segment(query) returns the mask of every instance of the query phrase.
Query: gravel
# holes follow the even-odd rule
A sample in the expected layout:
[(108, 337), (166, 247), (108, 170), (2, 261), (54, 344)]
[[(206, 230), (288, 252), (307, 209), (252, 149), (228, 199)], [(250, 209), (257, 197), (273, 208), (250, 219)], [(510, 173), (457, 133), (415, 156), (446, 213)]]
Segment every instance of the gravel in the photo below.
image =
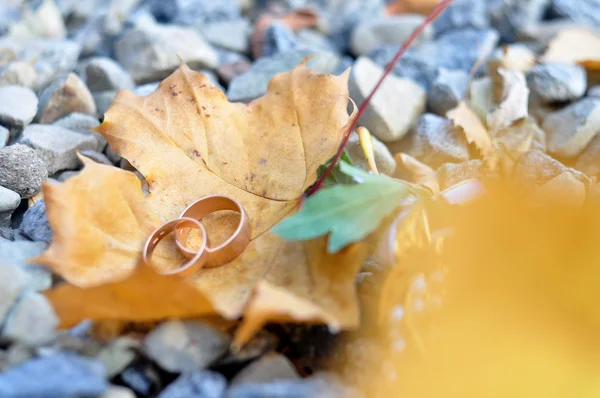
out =
[(16, 144), (0, 149), (0, 185), (17, 193), (23, 198), (29, 198), (38, 193), (42, 184), (48, 178), (48, 171), (44, 163), (36, 154), (32, 149), (24, 145)]
[(561, 64), (540, 64), (531, 69), (527, 74), (527, 81), (531, 92), (539, 98), (545, 103), (564, 102), (570, 102), (581, 98), (585, 93), (587, 89), (587, 75), (585, 69), (577, 65)]
[(96, 106), (93, 97), (83, 81), (74, 72), (59, 78), (44, 90), (40, 96), (40, 105), (38, 113), (38, 120), (44, 124), (53, 122), (63, 117), (76, 112), (91, 115), (96, 115)]
[(11, 217), (13, 212), (17, 209), (21, 202), (21, 198), (19, 194), (4, 187), (0, 186), (0, 227), (9, 227), (11, 224)]
[(38, 106), (38, 99), (34, 92), (29, 88), (12, 85), (0, 87), (0, 125), (10, 128), (22, 128), (28, 125), (36, 115)]

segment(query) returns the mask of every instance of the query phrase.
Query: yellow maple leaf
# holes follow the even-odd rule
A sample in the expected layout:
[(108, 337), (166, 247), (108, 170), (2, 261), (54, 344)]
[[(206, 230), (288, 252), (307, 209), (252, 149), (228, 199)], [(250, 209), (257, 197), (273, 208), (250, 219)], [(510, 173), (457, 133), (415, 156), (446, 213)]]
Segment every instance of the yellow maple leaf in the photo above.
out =
[[(354, 279), (367, 254), (348, 256), (344, 251), (328, 257), (322, 253), (324, 240), (309, 242), (286, 242), (269, 232), (270, 228), (295, 209), (302, 194), (315, 180), (318, 167), (329, 159), (338, 147), (349, 118), (347, 112), (347, 73), (337, 76), (313, 74), (303, 63), (291, 71), (274, 77), (265, 96), (247, 105), (228, 102), (224, 94), (203, 75), (183, 66), (161, 84), (156, 92), (146, 97), (138, 97), (128, 92), (120, 92), (106, 114), (104, 123), (96, 130), (107, 138), (111, 147), (143, 174), (149, 185), (150, 194), (143, 200), (128, 201), (117, 208), (112, 200), (140, 187), (134, 176), (127, 181), (111, 181), (113, 171), (88, 165), (78, 178), (64, 183), (65, 188), (51, 188), (46, 194), (51, 225), (55, 231), (61, 231), (40, 261), (50, 266), (70, 282), (81, 287), (93, 287), (107, 282), (113, 276), (132, 275), (141, 247), (151, 230), (162, 222), (177, 217), (188, 205), (204, 195), (221, 194), (234, 197), (242, 203), (250, 218), (253, 230), (251, 244), (236, 260), (222, 267), (202, 270), (186, 280), (206, 298), (206, 304), (199, 301), (197, 313), (213, 311), (227, 318), (238, 318), (265, 294), (253, 294), (254, 286), (268, 284), (291, 298), (272, 303), (270, 309), (261, 311), (261, 321), (245, 327), (243, 335), (248, 336), (271, 316), (275, 319), (283, 313), (289, 313), (293, 320), (296, 309), (286, 308), (286, 303), (301, 301), (311, 306), (315, 316), (310, 320), (324, 322), (338, 329), (358, 326), (358, 315)], [(236, 218), (228, 214), (203, 221), (206, 225), (212, 242), (231, 233)], [(158, 270), (172, 269), (178, 265), (176, 250), (159, 252)], [(95, 198), (93, 217), (82, 210), (77, 217), (66, 215), (72, 210), (89, 205), (90, 198)], [(143, 225), (133, 217), (101, 216), (113, 213), (147, 215)], [(57, 308), (65, 307), (55, 300), (69, 300), (67, 293), (57, 296), (49, 295)], [(96, 250), (78, 252), (71, 247), (92, 245)], [(110, 243), (116, 240), (127, 242), (127, 251)], [(168, 311), (156, 312), (156, 319), (172, 316)], [(85, 229), (104, 231), (100, 234), (80, 234)], [(79, 195), (64, 195), (63, 191), (77, 191)], [(82, 320), (88, 315), (83, 308), (79, 314)], [(89, 182), (103, 173), (107, 174), (96, 182)], [(63, 289), (79, 289), (75, 285)]]

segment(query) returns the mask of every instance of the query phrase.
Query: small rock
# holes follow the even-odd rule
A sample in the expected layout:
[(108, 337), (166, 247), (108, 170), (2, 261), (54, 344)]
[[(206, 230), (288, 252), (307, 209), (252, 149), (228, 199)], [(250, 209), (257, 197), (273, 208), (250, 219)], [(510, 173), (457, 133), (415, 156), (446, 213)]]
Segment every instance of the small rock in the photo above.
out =
[(33, 66), (26, 62), (16, 61), (10, 63), (6, 66), (0, 67), (0, 86), (15, 85), (30, 88), (34, 88), (37, 77), (37, 73)]
[(520, 157), (513, 172), (513, 178), (517, 184), (524, 190), (530, 190), (533, 188), (542, 186), (554, 178), (565, 172), (571, 173), (575, 178), (583, 183), (588, 190), (591, 186), (591, 180), (584, 174), (574, 169), (568, 168), (564, 165), (550, 156), (538, 150), (531, 150)]
[[(372, 136), (375, 161), (379, 172), (388, 175), (393, 175), (396, 167), (396, 162), (393, 156), (387, 146), (376, 138)], [(352, 134), (347, 144), (346, 149), (354, 163), (366, 170), (369, 170), (369, 166), (362, 149), (357, 134)]]
[(0, 126), (0, 149), (1, 149), (6, 146), (10, 137), (10, 131), (6, 128), (2, 126)]
[(101, 396), (98, 398), (136, 398), (136, 397), (135, 393), (131, 390), (125, 387), (119, 386), (109, 386), (108, 390)]
[(391, 144), (392, 153), (404, 152), (422, 162), (435, 169), (446, 163), (460, 163), (469, 160), (469, 153), (467, 143), (463, 132), (459, 129), (454, 127), (453, 123), (448, 119), (431, 114), (425, 114), (420, 119), (412, 131), (408, 134), (404, 140)]
[(11, 37), (22, 39), (27, 39), (39, 37), (44, 38), (64, 39), (67, 33), (60, 11), (53, 0), (42, 0), (41, 4), (34, 8), (31, 3), (24, 3), (23, 19), (17, 23), (11, 25), (10, 30)]
[(232, 379), (231, 384), (233, 386), (244, 384), (266, 383), (279, 380), (296, 380), (300, 378), (295, 368), (288, 358), (280, 354), (269, 354), (253, 362), (247, 366)]
[(527, 73), (527, 82), (532, 93), (540, 98), (544, 103), (548, 103), (572, 101), (579, 99), (585, 94), (587, 87), (587, 75), (585, 69), (577, 65), (561, 64), (541, 64), (536, 66)]
[(336, 71), (339, 64), (339, 58), (336, 54), (322, 53), (316, 53), (304, 50), (300, 50), (277, 55), (272, 57), (263, 57), (256, 61), (248, 72), (238, 76), (232, 80), (227, 93), (228, 99), (233, 102), (249, 102), (265, 94), (270, 81), (276, 74), (288, 71), (294, 68), (307, 57), (314, 57), (306, 64), (309, 68), (318, 73), (330, 74)]
[(249, 49), (249, 35), (251, 31), (251, 23), (246, 19), (242, 18), (242, 19), (218, 22), (203, 26), (201, 30), (207, 41), (212, 44), (232, 51), (243, 53), (247, 53)]
[[(388, 77), (370, 103), (360, 121), (369, 131), (383, 141), (387, 142), (400, 140), (416, 122), (424, 111), (426, 98), (425, 91), (416, 84), (408, 80), (392, 76)], [(358, 106), (362, 104), (383, 74), (383, 70), (366, 57), (361, 57), (356, 62), (352, 70), (349, 82), (350, 96), (356, 101)], [(402, 98), (402, 106), (398, 106), (398, 98)]]
[(236, 77), (241, 75), (249, 71), (252, 65), (249, 61), (245, 60), (241, 60), (230, 64), (223, 64), (218, 67), (216, 72), (220, 79), (228, 86)]
[(107, 145), (107, 141), (101, 134), (89, 131), (99, 126), (98, 118), (80, 113), (73, 113), (65, 117), (54, 122), (53, 125), (83, 134), (91, 136), (95, 138), (98, 144), (95, 150), (99, 152), (103, 152)]
[(95, 137), (78, 133), (76, 132), (52, 125), (46, 125), (34, 124), (27, 127), (23, 132), (20, 142), (33, 148), (38, 156), (42, 159), (50, 175), (62, 170), (73, 170), (79, 167), (80, 163), (76, 152), (87, 149), (92, 150), (97, 148), (98, 144)]
[(47, 244), (51, 244), (53, 237), (53, 233), (48, 221), (46, 210), (45, 201), (42, 199), (37, 202), (24, 213), (22, 222), (19, 228), (19, 231), (33, 241), (39, 242), (43, 242)]
[(296, 37), (299, 43), (304, 47), (312, 50), (317, 51), (336, 53), (339, 51), (335, 44), (334, 44), (330, 38), (321, 32), (310, 28), (306, 28), (300, 30), (296, 32)]
[(68, 171), (64, 171), (60, 172), (53, 176), (55, 178), (60, 182), (64, 182), (75, 176), (77, 176), (80, 172), (81, 171), (76, 171), (66, 170)]
[[(440, 68), (445, 68), (449, 70), (460, 70), (469, 73), (477, 63), (487, 60), (496, 47), (499, 41), (499, 34), (493, 30), (457, 29), (445, 33), (434, 41), (426, 42), (415, 48), (409, 49), (394, 69), (394, 73), (399, 76), (410, 79), (422, 85), (425, 89), (429, 90)], [(369, 56), (378, 64), (383, 67), (390, 63), (400, 46), (382, 45)]]
[(21, 268), (16, 265), (10, 264), (0, 264), (0, 325), (4, 323), (5, 318), (13, 307), (15, 302), (22, 292), (26, 287), (26, 276)]
[(73, 40), (81, 45), (81, 57), (96, 56), (107, 56), (111, 54), (114, 41), (112, 37), (106, 34), (104, 24), (106, 15), (104, 11), (100, 11), (87, 19), (74, 35)]
[(561, 31), (576, 28), (580, 28), (582, 25), (566, 18), (559, 18), (557, 19), (547, 20), (528, 26), (522, 28), (520, 32), (518, 32), (518, 39), (524, 41), (535, 43), (544, 47), (547, 47), (551, 40), (555, 38)]
[(292, 29), (285, 23), (278, 21), (274, 21), (264, 30), (262, 41), (262, 50), (258, 44), (253, 44), (253, 54), (256, 59), (261, 56), (270, 57), (285, 53), (292, 51), (306, 50), (310, 50), (301, 43)]
[(465, 28), (484, 29), (489, 27), (490, 22), (486, 2), (485, 0), (454, 0), (440, 15), (433, 23), (433, 27), (436, 35), (440, 35), (448, 31)]
[(138, 86), (135, 88), (134, 93), (138, 96), (146, 96), (152, 93), (158, 88), (159, 84), (159, 82), (152, 82), (154, 83), (149, 83)]
[(80, 154), (94, 161), (94, 162), (110, 166), (114, 166), (114, 165), (108, 158), (108, 157), (101, 153), (91, 150), (82, 150), (84, 151), (80, 151)]
[(0, 187), (0, 227), (9, 227), (11, 223), (11, 218), (12, 214), (19, 206), (21, 202), (21, 198), (19, 194), (1, 186)]
[(174, 321), (163, 322), (147, 336), (144, 342), (145, 352), (164, 369), (171, 372), (189, 372), (205, 368), (226, 351), (230, 341), (229, 337), (206, 323), (198, 321)]
[(139, 362), (126, 368), (119, 376), (123, 383), (134, 391), (139, 395), (146, 397), (155, 396), (159, 389), (160, 389), (161, 381), (157, 371), (150, 363)]
[(469, 81), (469, 77), (467, 73), (463, 71), (452, 71), (442, 68), (433, 83), (428, 95), (428, 108), (433, 112), (440, 116), (445, 116), (447, 112), (457, 107), (462, 100), (466, 97)]
[[(425, 17), (418, 15), (403, 14), (403, 15), (388, 17), (363, 24), (354, 29), (352, 36), (351, 43), (352, 52), (357, 56), (368, 55), (376, 48), (381, 45), (402, 45), (419, 25), (423, 23)], [(433, 30), (429, 25), (413, 45), (417, 45), (424, 41), (430, 40), (432, 36)]]
[(123, 37), (115, 44), (116, 59), (125, 67), (137, 83), (144, 83), (163, 79), (179, 67), (180, 59), (193, 69), (204, 68), (216, 68), (218, 64), (218, 54), (200, 36), (195, 30), (176, 26), (146, 25), (141, 27), (137, 27), (125, 33)]
[(481, 181), (486, 174), (486, 167), (482, 160), (477, 159), (473, 160), (469, 160), (461, 163), (447, 163), (438, 168), (436, 173), (440, 184), (440, 189), (444, 190), (464, 181), (471, 179), (476, 179)]
[(93, 94), (94, 101), (96, 105), (97, 109), (97, 115), (102, 118), (104, 114), (105, 114), (112, 103), (117, 94), (117, 91), (104, 91), (98, 92)]
[(30, 198), (39, 192), (42, 184), (48, 178), (48, 171), (43, 161), (37, 157), (35, 151), (24, 145), (16, 144), (0, 149), (0, 185), (17, 193), (23, 198)]
[(96, 57), (88, 60), (82, 65), (80, 73), (82, 79), (92, 93), (104, 91), (133, 90), (135, 87), (133, 80), (125, 70), (116, 62), (109, 58), (103, 57)]
[(65, 116), (75, 112), (91, 115), (96, 115), (96, 108), (93, 97), (83, 81), (73, 72), (58, 79), (43, 91), (40, 97), (40, 106), (38, 114), (39, 121), (44, 124), (53, 122)]
[(20, 298), (15, 306), (6, 318), (4, 327), (2, 331), (2, 338), (9, 341), (22, 343), (32, 345), (37, 345), (49, 342), (55, 336), (55, 330), (59, 323), (59, 319), (55, 313), (52, 306), (46, 297), (36, 292), (25, 292)]
[(0, 124), (10, 128), (16, 128), (21, 129), (29, 124), (33, 119), (37, 111), (38, 103), (38, 99), (34, 92), (29, 88), (12, 85), (0, 87)]
[(102, 364), (96, 361), (72, 354), (60, 354), (34, 359), (23, 364), (9, 369), (0, 374), (0, 394), (3, 398), (46, 397), (75, 398), (100, 396), (105, 392), (108, 386), (104, 378), (104, 370)]
[(191, 397), (206, 398), (220, 398), (224, 395), (227, 385), (227, 381), (224, 376), (218, 373), (210, 371), (198, 371), (191, 373), (183, 374), (173, 382), (164, 390), (159, 394), (158, 398), (187, 398)]
[(567, 158), (572, 158), (577, 157), (600, 131), (600, 98), (589, 97), (581, 100), (559, 111), (552, 113), (544, 119), (542, 128), (546, 131), (548, 142), (548, 150), (551, 152)]
[(131, 364), (137, 356), (136, 351), (140, 345), (138, 341), (126, 336), (122, 336), (110, 342), (107, 347), (103, 348), (98, 354), (97, 359), (103, 362), (106, 366), (107, 372), (107, 376), (111, 378), (122, 372), (125, 368)]
[(106, 156), (114, 165), (118, 165), (122, 159), (120, 155), (119, 155), (108, 145), (107, 145), (104, 152)]
[(50, 286), (52, 281), (52, 274), (45, 266), (30, 263), (31, 259), (37, 257), (43, 253), (46, 248), (46, 244), (41, 242), (33, 242), (26, 240), (21, 240), (17, 241), (0, 241), (0, 258), (4, 259), (2, 264), (16, 266), (25, 272), (27, 289), (37, 291), (47, 290)]
[[(60, 75), (69, 73), (76, 67), (81, 48), (76, 42), (65, 40), (37, 39), (39, 40), (30, 40), (20, 53), (18, 58), (22, 61), (27, 62), (34, 66), (37, 74), (37, 78), (34, 89), (40, 91), (51, 83)], [(0, 43), (0, 53), (2, 46)]]
[(196, 0), (192, 1), (186, 0), (154, 0), (150, 2), (150, 9), (155, 18), (160, 22), (168, 22), (191, 26), (203, 26), (207, 24), (222, 21), (232, 20), (240, 18), (241, 13), (238, 1), (230, 1)]
[(517, 38), (520, 31), (541, 21), (546, 12), (551, 0), (496, 0), (488, 3), (488, 10), (492, 24), (500, 33), (503, 40), (509, 42), (514, 42)]
[(600, 84), (589, 89), (588, 94), (588, 96), (593, 97), (600, 98)]
[(560, 16), (566, 17), (574, 21), (583, 23), (593, 27), (598, 27), (600, 24), (600, 2), (597, 0), (581, 0), (574, 2), (570, 0), (552, 0), (552, 11), (556, 14)]

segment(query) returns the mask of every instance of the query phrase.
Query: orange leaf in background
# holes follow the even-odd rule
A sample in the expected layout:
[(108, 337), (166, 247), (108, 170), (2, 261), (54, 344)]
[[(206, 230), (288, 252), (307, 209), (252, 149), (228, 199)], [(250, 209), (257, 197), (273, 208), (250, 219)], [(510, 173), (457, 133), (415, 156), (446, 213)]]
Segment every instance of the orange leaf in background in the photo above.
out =
[(416, 13), (426, 15), (432, 12), (437, 5), (442, 1), (440, 0), (397, 0), (387, 5), (387, 13), (390, 15), (408, 13)]
[(600, 63), (600, 35), (586, 28), (569, 28), (561, 31), (550, 43), (548, 49), (540, 61), (548, 63), (554, 62), (559, 63), (578, 63), (590, 70), (597, 70)]
[(484, 160), (493, 171), (497, 165), (499, 158), (493, 144), (491, 136), (484, 125), (476, 114), (464, 100), (458, 107), (448, 112), (447, 117), (453, 121), (456, 127), (460, 127), (464, 130), (468, 143), (474, 143), (481, 153)]
[[(72, 184), (82, 184), (78, 195), (63, 195), (60, 206), (54, 209), (53, 200), (48, 202), (51, 226), (57, 233), (53, 246), (67, 248), (62, 251), (50, 250), (41, 258), (70, 281), (86, 287), (106, 283), (111, 276), (128, 276), (134, 268), (142, 245), (154, 226), (165, 220), (176, 218), (184, 208), (202, 196), (213, 194), (229, 195), (239, 200), (247, 211), (253, 228), (252, 241), (242, 255), (223, 267), (202, 270), (187, 280), (211, 306), (209, 310), (203, 300), (198, 300), (196, 312), (213, 311), (229, 319), (240, 317), (262, 295), (252, 296), (253, 288), (261, 281), (290, 294), (290, 299), (272, 303), (272, 309), (261, 321), (281, 313), (295, 313), (285, 305), (298, 301), (310, 303), (318, 314), (317, 319), (337, 328), (349, 328), (358, 326), (358, 306), (353, 279), (367, 256), (324, 256), (324, 245), (313, 242), (286, 242), (268, 231), (297, 207), (298, 199), (315, 180), (318, 167), (329, 159), (339, 146), (348, 117), (347, 73), (339, 77), (315, 74), (302, 64), (291, 71), (277, 75), (271, 82), (265, 96), (248, 105), (229, 103), (224, 94), (203, 75), (184, 66), (160, 84), (156, 92), (146, 97), (138, 97), (128, 92), (120, 92), (106, 114), (104, 122), (97, 130), (107, 138), (111, 147), (145, 176), (151, 193), (142, 201), (126, 202), (121, 212), (115, 202), (132, 188), (123, 183), (114, 183), (112, 168), (92, 169), (105, 176), (95, 176), (95, 182), (86, 182), (91, 173), (84, 171), (74, 183), (66, 182), (64, 189), (74, 189)], [(204, 218), (212, 242), (229, 235), (237, 220), (228, 214)], [(176, 250), (157, 251), (157, 269), (165, 270), (177, 267)], [(66, 210), (95, 198), (93, 217), (82, 211), (76, 219), (70, 220)], [(84, 302), (97, 299), (96, 289), (79, 290), (69, 287), (78, 291), (77, 300)], [(83, 262), (74, 247), (93, 247)], [(83, 306), (77, 316), (85, 320), (87, 308), (95, 316), (104, 312)], [(97, 235), (79, 233), (86, 228), (108, 231)], [(147, 215), (147, 219), (139, 220), (126, 213)], [(126, 250), (112, 241), (128, 242)], [(103, 226), (112, 222), (110, 231)], [(114, 211), (125, 216), (113, 217)], [(69, 300), (65, 293), (60, 299)]]

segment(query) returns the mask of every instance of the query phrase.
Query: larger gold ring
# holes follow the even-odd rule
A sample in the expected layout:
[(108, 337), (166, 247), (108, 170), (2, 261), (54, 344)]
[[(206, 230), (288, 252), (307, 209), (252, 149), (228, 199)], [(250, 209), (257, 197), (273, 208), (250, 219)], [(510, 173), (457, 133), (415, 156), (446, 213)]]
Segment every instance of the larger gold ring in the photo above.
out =
[(190, 251), (191, 256), (185, 256), (191, 260), (174, 270), (165, 272), (159, 272), (163, 275), (177, 275), (183, 277), (187, 277), (194, 274), (203, 267), (207, 260), (209, 255), (207, 251), (207, 236), (205, 228), (198, 220), (191, 218), (181, 218), (176, 220), (170, 221), (164, 224), (153, 232), (148, 239), (144, 248), (142, 257), (143, 261), (146, 265), (151, 266), (151, 257), (159, 242), (171, 233), (177, 234), (181, 229), (185, 229), (189, 231), (190, 228), (199, 229), (202, 233), (203, 241), (199, 250), (194, 252)]
[[(216, 247), (206, 247), (206, 250), (209, 254), (205, 267), (217, 267), (229, 263), (241, 254), (249, 244), (251, 236), (251, 227), (248, 216), (243, 207), (238, 201), (230, 197), (221, 195), (210, 195), (202, 198), (192, 204), (185, 209), (180, 216), (182, 218), (191, 218), (196, 220), (200, 220), (207, 215), (217, 211), (228, 210), (235, 211), (240, 214), (240, 220), (238, 226), (232, 236), (224, 242)], [(189, 228), (183, 228), (176, 231), (175, 236), (176, 243), (181, 252), (188, 258), (194, 257), (195, 252), (185, 247), (184, 242), (189, 232)]]

